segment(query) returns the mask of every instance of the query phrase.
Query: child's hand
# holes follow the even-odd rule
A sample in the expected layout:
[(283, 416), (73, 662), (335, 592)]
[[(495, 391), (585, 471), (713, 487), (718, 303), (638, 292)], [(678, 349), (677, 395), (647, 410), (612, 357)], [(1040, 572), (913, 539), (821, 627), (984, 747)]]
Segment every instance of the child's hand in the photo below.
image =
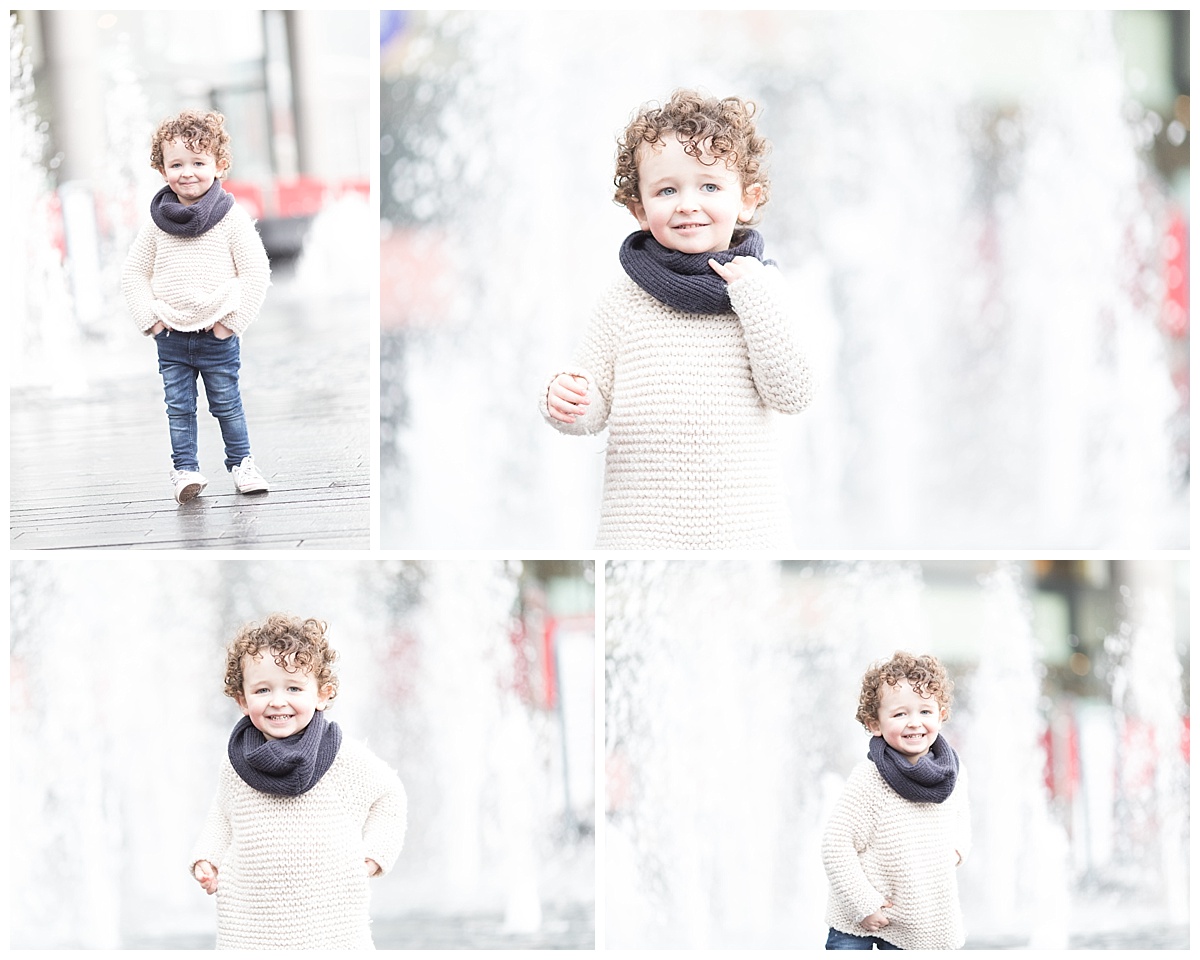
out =
[(370, 858), (365, 858), (366, 873), (368, 877), (373, 877), (383, 872), (377, 862)]
[(884, 903), (880, 910), (868, 916), (861, 921), (860, 925), (866, 930), (873, 933), (890, 924), (883, 910), (892, 907), (892, 903), (889, 901)]
[(229, 337), (233, 336), (233, 331), (217, 320), (212, 327), (212, 332), (217, 339), (222, 340), (228, 339)]
[(551, 417), (565, 423), (574, 423), (577, 416), (586, 414), (589, 403), (587, 397), (588, 383), (585, 378), (564, 373), (556, 377), (549, 387), (547, 397), (547, 408)]
[(763, 264), (755, 257), (739, 256), (734, 258), (727, 264), (722, 264), (713, 258), (709, 260), (710, 267), (728, 283), (753, 275), (763, 269)]
[(196, 879), (201, 885), (207, 894), (212, 895), (217, 891), (218, 885), (217, 868), (206, 860), (199, 860), (194, 867), (194, 875)]
[(166, 329), (165, 324), (161, 321), (156, 321), (154, 325), (151, 327), (149, 332), (151, 336), (155, 336), (159, 333)]

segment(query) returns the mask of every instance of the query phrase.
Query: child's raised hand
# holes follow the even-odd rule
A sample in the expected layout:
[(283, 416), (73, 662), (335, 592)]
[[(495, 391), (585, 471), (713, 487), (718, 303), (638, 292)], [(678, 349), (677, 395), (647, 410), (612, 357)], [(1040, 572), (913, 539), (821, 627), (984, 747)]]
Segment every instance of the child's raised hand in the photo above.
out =
[(879, 910), (863, 919), (860, 924), (864, 929), (870, 932), (876, 932), (889, 924), (889, 920), (882, 911), (893, 906), (891, 902), (887, 900)]
[(377, 862), (370, 858), (365, 858), (366, 875), (369, 877), (375, 876), (382, 872), (380, 867)]
[(728, 283), (750, 276), (763, 269), (763, 263), (754, 257), (738, 256), (725, 265), (710, 257), (709, 264), (712, 269)]
[(201, 885), (207, 894), (212, 895), (217, 891), (218, 885), (217, 868), (207, 860), (200, 860), (194, 866), (193, 870), (195, 878)]
[(586, 414), (589, 403), (587, 398), (588, 382), (585, 378), (562, 372), (550, 384), (547, 395), (547, 408), (551, 417), (565, 423), (574, 423), (577, 417)]

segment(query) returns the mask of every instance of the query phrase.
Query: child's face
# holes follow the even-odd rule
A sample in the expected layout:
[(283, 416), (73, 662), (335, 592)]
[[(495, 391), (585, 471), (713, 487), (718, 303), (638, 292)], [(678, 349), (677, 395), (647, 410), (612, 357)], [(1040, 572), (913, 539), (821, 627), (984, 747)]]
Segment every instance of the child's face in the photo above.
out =
[(867, 726), (874, 736), (882, 736), (887, 744), (902, 754), (912, 765), (928, 753), (937, 737), (946, 713), (935, 697), (919, 695), (907, 680), (901, 680), (893, 686), (886, 683), (881, 685), (878, 719)]
[(701, 158), (688, 155), (677, 136), (667, 132), (664, 142), (639, 145), (637, 157), (640, 200), (630, 207), (643, 230), (648, 230), (659, 243), (669, 249), (691, 254), (710, 253), (728, 249), (739, 220), (749, 220), (761, 198), (761, 186), (755, 183), (743, 189), (740, 174), (703, 150)]
[(265, 656), (243, 656), (243, 691), (238, 701), (244, 713), (249, 716), (253, 725), (268, 739), (282, 739), (305, 730), (317, 710), (323, 708), (328, 699), (332, 688), (319, 689), (315, 677), (304, 669), (288, 670), (276, 663), (268, 650)]
[(183, 205), (192, 205), (207, 193), (220, 172), (214, 154), (206, 152), (197, 153), (183, 143), (174, 141), (162, 141), (163, 165), (161, 172), (167, 183)]

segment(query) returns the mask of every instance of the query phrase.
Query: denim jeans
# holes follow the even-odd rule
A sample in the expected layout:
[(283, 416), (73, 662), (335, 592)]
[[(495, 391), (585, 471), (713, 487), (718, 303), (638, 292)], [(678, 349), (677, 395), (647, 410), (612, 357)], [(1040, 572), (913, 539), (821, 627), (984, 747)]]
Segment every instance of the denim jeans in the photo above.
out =
[(250, 454), (249, 438), (239, 390), (240, 340), (236, 335), (223, 340), (216, 338), (211, 331), (189, 333), (165, 329), (155, 336), (159, 360), (159, 370), (163, 378), (174, 469), (198, 471), (197, 436), (197, 376), (203, 378), (209, 412), (218, 420), (224, 442), (226, 470), (230, 470)]
[(881, 950), (888, 949), (902, 949), (876, 936), (859, 936), (846, 933), (830, 928), (825, 948), (827, 950), (847, 950), (852, 949), (869, 950), (874, 947)]

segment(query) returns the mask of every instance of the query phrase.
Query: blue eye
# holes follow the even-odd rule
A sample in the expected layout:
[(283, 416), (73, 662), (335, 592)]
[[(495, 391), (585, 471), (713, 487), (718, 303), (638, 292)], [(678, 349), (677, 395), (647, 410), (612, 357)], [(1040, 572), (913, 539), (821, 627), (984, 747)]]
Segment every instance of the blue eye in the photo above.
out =
[(675, 193), (675, 188), (671, 187), (663, 187), (659, 192), (659, 196), (669, 196)]
[(718, 184), (709, 183), (703, 185), (701, 189), (706, 192), (713, 193), (718, 192), (720, 188)]

